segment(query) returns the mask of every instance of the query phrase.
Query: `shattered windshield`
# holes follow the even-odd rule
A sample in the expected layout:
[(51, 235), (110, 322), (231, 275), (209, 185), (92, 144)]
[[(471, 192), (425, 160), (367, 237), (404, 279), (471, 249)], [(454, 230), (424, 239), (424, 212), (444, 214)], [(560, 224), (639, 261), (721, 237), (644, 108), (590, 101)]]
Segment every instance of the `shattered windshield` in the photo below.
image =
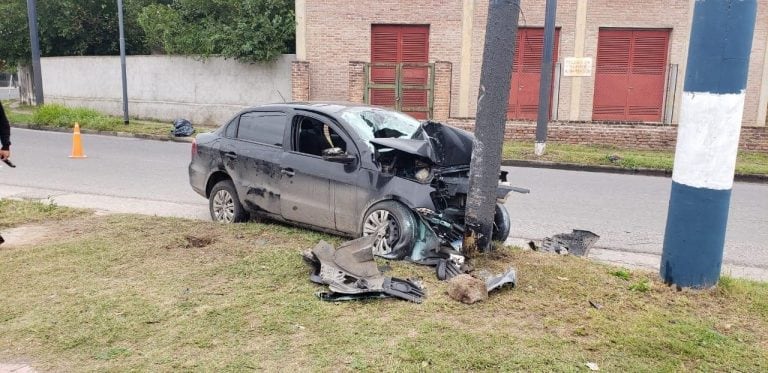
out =
[(420, 122), (406, 114), (388, 110), (368, 107), (355, 107), (342, 111), (341, 116), (355, 131), (363, 139), (367, 141), (377, 138), (410, 138), (419, 128)]

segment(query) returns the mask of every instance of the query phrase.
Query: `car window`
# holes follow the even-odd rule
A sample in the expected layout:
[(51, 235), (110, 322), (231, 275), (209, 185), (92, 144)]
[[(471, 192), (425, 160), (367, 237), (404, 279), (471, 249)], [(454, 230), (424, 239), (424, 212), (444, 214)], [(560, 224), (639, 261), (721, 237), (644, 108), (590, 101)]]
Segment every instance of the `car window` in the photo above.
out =
[(340, 115), (363, 140), (368, 141), (375, 138), (410, 138), (418, 129), (420, 125), (419, 121), (403, 113), (379, 108), (365, 107), (355, 107), (344, 110)]
[(239, 116), (235, 118), (230, 122), (229, 122), (225, 130), (225, 137), (230, 138), (234, 138), (236, 137), (238, 121), (239, 120)]
[(293, 149), (298, 152), (312, 155), (321, 156), (323, 150), (336, 147), (340, 148), (346, 152), (347, 147), (345, 142), (340, 135), (337, 134), (329, 124), (314, 118), (297, 115), (293, 122), (294, 145)]
[(251, 112), (240, 115), (237, 137), (239, 139), (252, 141), (270, 145), (282, 146), (284, 132), (285, 128), (286, 116), (284, 113), (276, 112)]

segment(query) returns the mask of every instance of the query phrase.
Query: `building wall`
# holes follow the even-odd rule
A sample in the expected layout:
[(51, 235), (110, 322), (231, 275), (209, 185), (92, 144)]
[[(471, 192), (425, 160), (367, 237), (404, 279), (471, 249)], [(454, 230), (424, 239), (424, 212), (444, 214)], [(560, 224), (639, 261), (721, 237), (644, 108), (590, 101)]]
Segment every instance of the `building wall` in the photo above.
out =
[[(130, 117), (170, 120), (181, 117), (196, 123), (221, 124), (241, 109), (256, 105), (290, 100), (292, 95), (291, 63), (295, 60), (295, 55), (284, 55), (275, 62), (267, 64), (245, 64), (221, 58), (210, 58), (204, 61), (182, 56), (128, 56), (126, 63), (129, 106)], [(90, 57), (49, 57), (41, 59), (45, 102), (92, 108), (112, 115), (122, 115), (122, 83), (119, 56), (94, 56)]]
[[(339, 0), (305, 0), (306, 35), (306, 57), (310, 64), (310, 99), (315, 100), (347, 100), (349, 96), (349, 61), (370, 62), (371, 24), (430, 24), (429, 53), (429, 62), (446, 61), (459, 67), (461, 50), (462, 0), (434, 0), (412, 1), (390, 0), (361, 0), (357, 1)], [(452, 87), (458, 87), (459, 75), (454, 72), (451, 83)], [(454, 108), (458, 91), (452, 88), (452, 112)]]
[[(303, 43), (310, 66), (311, 100), (348, 99), (348, 61), (370, 61), (370, 25), (378, 23), (430, 24), (430, 62), (441, 60), (451, 62), (453, 66), (451, 90), (451, 117), (475, 116), (488, 7), (488, 0), (428, 0), (417, 2), (397, 0), (363, 0), (352, 2), (340, 0), (303, 0), (306, 32)], [(596, 58), (599, 28), (604, 27), (643, 28), (671, 28), (668, 63), (679, 65), (674, 100), (664, 100), (673, 104), (672, 123), (677, 123), (684, 79), (693, 0), (559, 0), (556, 24), (560, 29), (558, 60), (578, 55), (577, 44), (582, 43), (584, 57)], [(758, 13), (751, 59), (743, 123), (747, 126), (766, 126), (762, 120), (757, 120), (759, 111), (764, 116), (768, 93), (762, 86), (768, 83), (768, 67), (765, 63), (768, 40), (768, 0), (758, 0)], [(591, 120), (595, 78), (594, 71), (591, 77), (561, 77), (556, 119), (578, 121)], [(471, 38), (469, 72), (469, 88), (460, 85), (461, 77), (464, 73), (461, 59), (462, 30), (464, 9), (471, 9)], [(521, 1), (520, 27), (544, 27), (544, 0)], [(579, 4), (586, 10), (584, 19), (578, 19)], [(579, 21), (585, 27), (583, 36), (576, 33)], [(578, 78), (580, 86), (572, 98), (572, 90)], [(461, 90), (468, 92), (460, 103)]]

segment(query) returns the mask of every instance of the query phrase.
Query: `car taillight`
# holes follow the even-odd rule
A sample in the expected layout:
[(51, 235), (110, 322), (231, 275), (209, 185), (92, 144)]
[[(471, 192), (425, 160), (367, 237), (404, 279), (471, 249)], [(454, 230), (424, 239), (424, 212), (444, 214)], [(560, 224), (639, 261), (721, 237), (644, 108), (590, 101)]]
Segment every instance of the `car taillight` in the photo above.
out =
[(191, 154), (192, 158), (194, 158), (198, 151), (198, 149), (197, 144), (195, 139), (194, 138), (192, 143), (191, 150)]

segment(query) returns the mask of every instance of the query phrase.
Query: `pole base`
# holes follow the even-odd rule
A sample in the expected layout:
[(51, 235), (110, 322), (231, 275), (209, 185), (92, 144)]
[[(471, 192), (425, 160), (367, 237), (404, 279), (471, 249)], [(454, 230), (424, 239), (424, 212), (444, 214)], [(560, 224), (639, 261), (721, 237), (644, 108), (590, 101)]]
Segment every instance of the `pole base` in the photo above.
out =
[(534, 152), (536, 156), (541, 156), (545, 153), (546, 143), (544, 142), (536, 142)]

